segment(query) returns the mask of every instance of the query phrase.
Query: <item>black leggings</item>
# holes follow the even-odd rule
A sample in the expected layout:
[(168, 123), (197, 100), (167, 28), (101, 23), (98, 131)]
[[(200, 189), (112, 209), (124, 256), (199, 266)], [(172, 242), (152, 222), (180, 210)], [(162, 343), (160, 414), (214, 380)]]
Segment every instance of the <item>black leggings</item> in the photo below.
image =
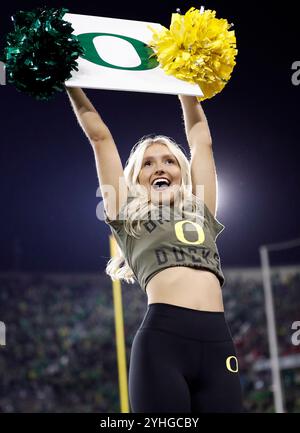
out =
[(130, 358), (129, 373), (129, 397), (132, 413), (159, 412), (203, 413), (212, 412), (242, 412), (242, 396), (238, 370), (238, 363), (231, 335), (223, 312), (209, 312), (163, 303), (153, 303), (148, 306), (146, 313), (133, 341)]

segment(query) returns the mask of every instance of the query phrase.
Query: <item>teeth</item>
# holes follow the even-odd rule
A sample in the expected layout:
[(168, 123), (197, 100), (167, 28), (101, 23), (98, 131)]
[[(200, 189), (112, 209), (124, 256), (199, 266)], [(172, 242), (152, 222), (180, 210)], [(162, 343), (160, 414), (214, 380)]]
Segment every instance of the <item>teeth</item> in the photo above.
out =
[(153, 185), (155, 185), (159, 182), (166, 182), (168, 186), (170, 185), (170, 181), (164, 178), (160, 178), (156, 179), (153, 183)]

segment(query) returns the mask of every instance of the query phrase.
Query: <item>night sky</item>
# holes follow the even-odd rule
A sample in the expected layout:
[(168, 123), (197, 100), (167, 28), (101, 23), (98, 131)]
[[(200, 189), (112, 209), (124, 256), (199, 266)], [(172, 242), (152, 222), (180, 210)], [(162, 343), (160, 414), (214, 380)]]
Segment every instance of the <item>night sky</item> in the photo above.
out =
[[(299, 171), (299, 113), (300, 85), (292, 85), (292, 63), (300, 61), (299, 12), (295, 10), (296, 2), (282, 3), (277, 7), (274, 2), (161, 1), (137, 3), (132, 1), (121, 2), (79, 1), (48, 2), (30, 1), (24, 2), (12, 0), (1, 5), (1, 52), (5, 45), (5, 35), (14, 28), (10, 16), (19, 10), (29, 10), (37, 6), (66, 7), (72, 13), (154, 22), (169, 27), (172, 15), (178, 7), (184, 15), (191, 6), (217, 10), (217, 18), (224, 18), (233, 23), (239, 51), (231, 79), (222, 92), (202, 104), (210, 126), (219, 183), (219, 199), (217, 219), (226, 226), (217, 241), (223, 267), (259, 266), (260, 262), (258, 249), (260, 245), (300, 238)], [(47, 102), (37, 101), (9, 84), (0, 86), (1, 98), (1, 134), (0, 157), (1, 185), (0, 271), (18, 269), (25, 271), (93, 272), (103, 270), (109, 257), (109, 241), (110, 228), (96, 217), (96, 207), (101, 199), (96, 196), (98, 181), (92, 148), (77, 122), (66, 93), (58, 93), (54, 100)], [(124, 164), (133, 145), (145, 134), (166, 134), (188, 149), (182, 119), (180, 103), (176, 95), (108, 90), (86, 89), (86, 93), (111, 131)], [(289, 254), (274, 254), (274, 263), (299, 263), (300, 247)]]

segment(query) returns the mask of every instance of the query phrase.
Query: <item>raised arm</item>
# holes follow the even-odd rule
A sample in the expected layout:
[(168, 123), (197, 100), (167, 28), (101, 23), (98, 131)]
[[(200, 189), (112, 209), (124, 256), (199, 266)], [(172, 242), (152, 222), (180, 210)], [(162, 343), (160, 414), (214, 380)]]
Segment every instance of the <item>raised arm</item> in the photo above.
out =
[[(193, 193), (203, 199), (211, 213), (216, 217), (217, 205), (217, 176), (213, 153), (212, 140), (208, 123), (202, 107), (195, 96), (183, 95), (178, 95), (181, 105), (183, 114), (185, 130), (188, 143), (190, 148), (191, 158), (191, 172)], [(201, 186), (204, 185), (204, 198), (202, 195)]]
[(65, 86), (65, 88), (78, 122), (93, 148), (98, 178), (101, 191), (107, 216), (111, 219), (115, 219), (118, 214), (120, 209), (127, 199), (127, 189), (122, 164), (117, 147), (110, 131), (95, 108), (87, 97), (82, 89), (78, 87), (69, 87)]
[(195, 96), (183, 95), (178, 95), (182, 107), (184, 122), (186, 135), (191, 151), (194, 143), (199, 143), (212, 144), (212, 140), (209, 127), (206, 116), (200, 103)]

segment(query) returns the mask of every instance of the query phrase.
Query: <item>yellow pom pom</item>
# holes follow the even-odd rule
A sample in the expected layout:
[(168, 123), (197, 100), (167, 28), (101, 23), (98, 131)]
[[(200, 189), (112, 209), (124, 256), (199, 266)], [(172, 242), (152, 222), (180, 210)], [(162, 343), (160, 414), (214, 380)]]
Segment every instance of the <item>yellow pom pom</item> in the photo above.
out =
[(204, 11), (191, 7), (185, 15), (181, 15), (177, 13), (172, 14), (170, 29), (163, 27), (161, 31), (154, 29), (148, 24), (148, 28), (153, 32), (152, 39), (147, 45), (155, 50), (151, 57), (156, 54), (157, 59), (165, 73), (193, 84), (198, 84), (204, 95), (203, 97), (197, 96), (197, 100), (201, 101), (212, 97), (221, 91), (229, 80), (235, 64), (235, 57), (237, 53), (235, 31), (229, 30), (232, 25), (225, 19), (219, 19), (215, 18), (216, 11), (208, 10)]

